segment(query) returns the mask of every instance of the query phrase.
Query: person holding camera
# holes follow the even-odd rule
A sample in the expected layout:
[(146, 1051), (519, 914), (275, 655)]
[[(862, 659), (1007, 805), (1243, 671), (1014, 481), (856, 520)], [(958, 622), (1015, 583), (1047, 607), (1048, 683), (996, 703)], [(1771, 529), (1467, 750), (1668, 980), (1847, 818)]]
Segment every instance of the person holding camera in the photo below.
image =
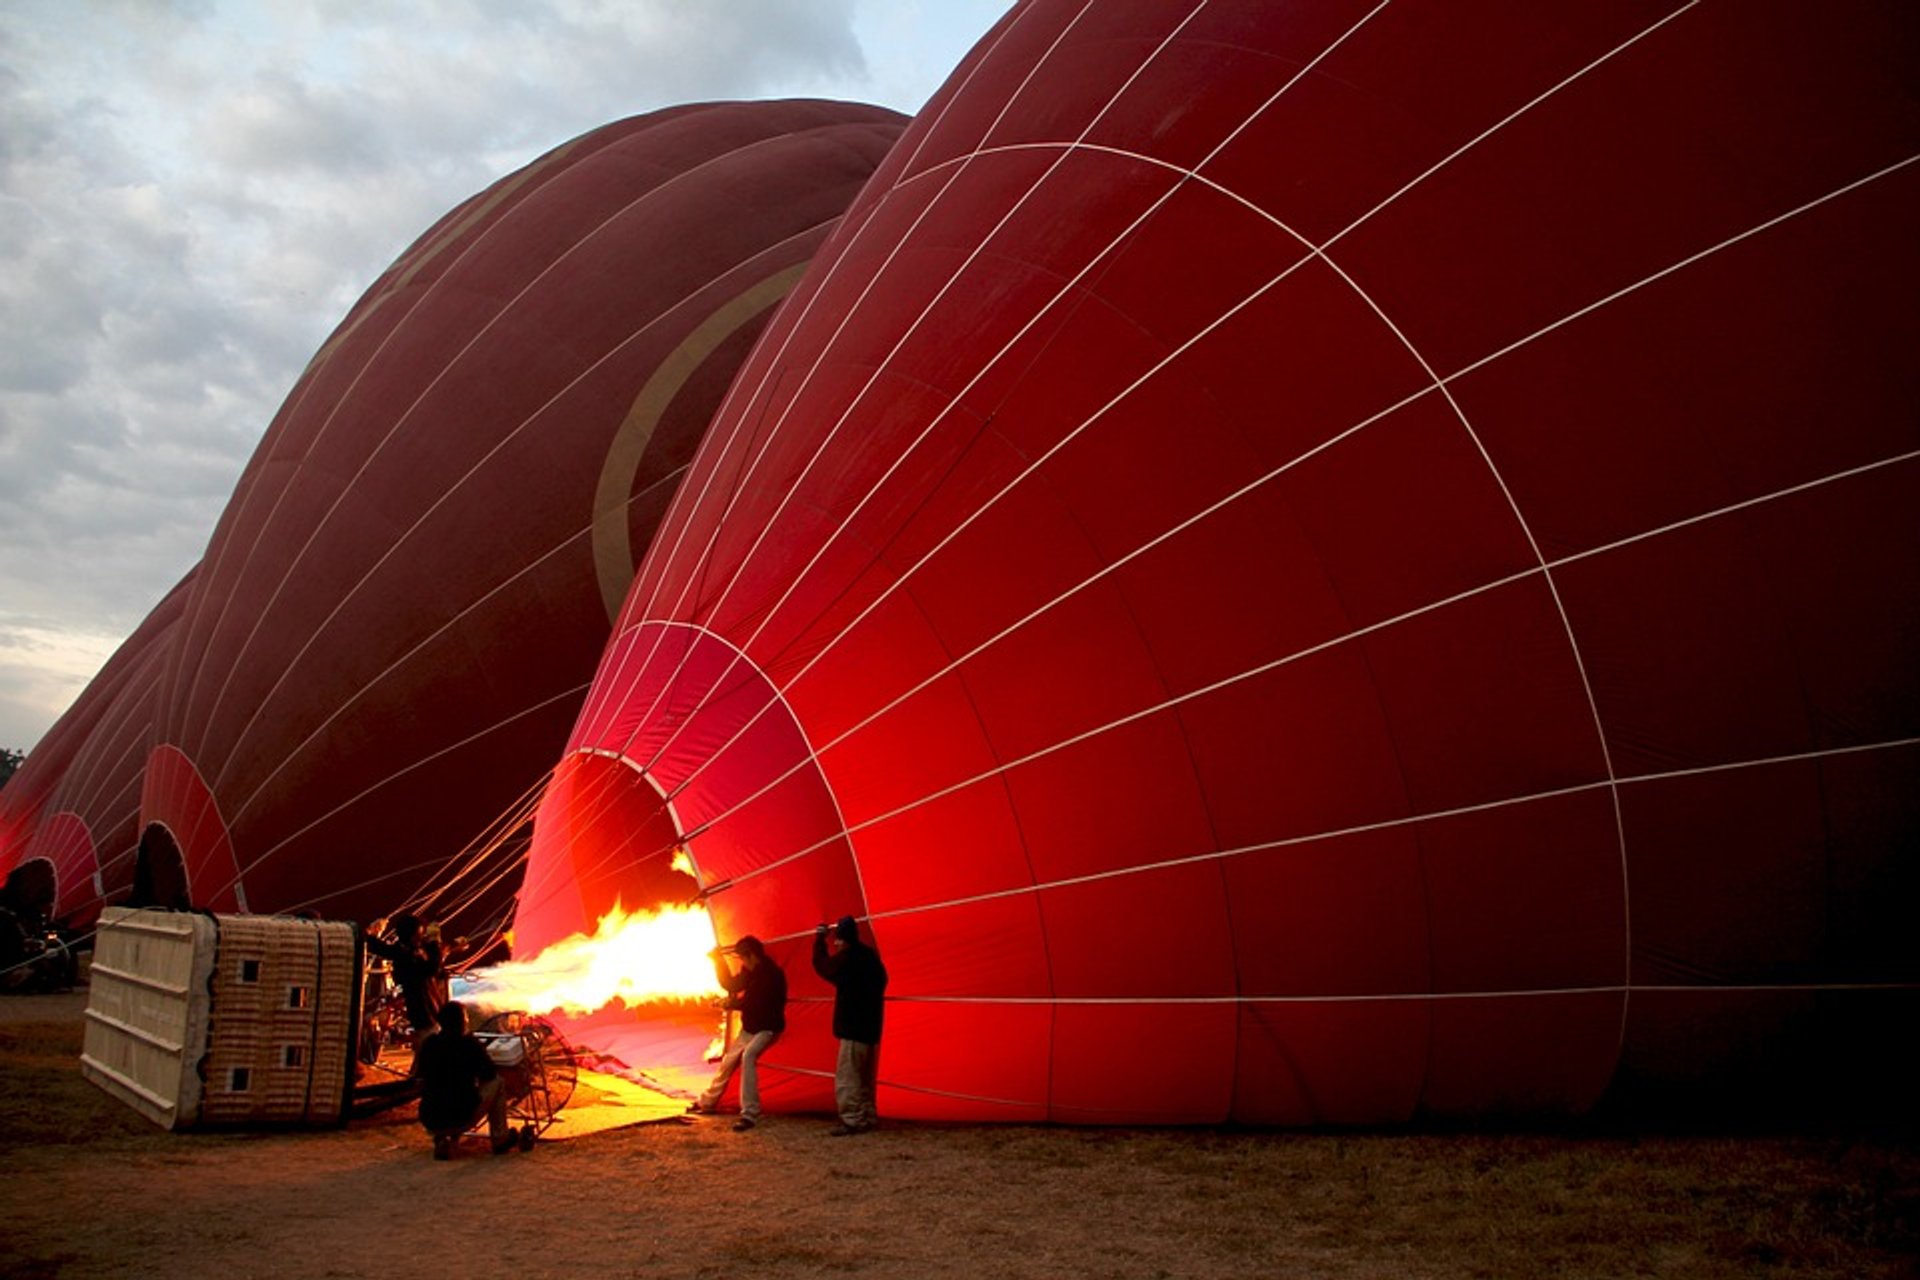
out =
[[(713, 950), (716, 978), (728, 995), (723, 1007), (740, 1011), (741, 1033), (729, 1044), (707, 1089), (688, 1109), (695, 1113), (713, 1113), (737, 1068), (741, 1078), (741, 1115), (732, 1127), (739, 1132), (753, 1129), (762, 1115), (757, 1070), (759, 1058), (778, 1040), (785, 1029), (787, 981), (782, 967), (766, 956), (763, 944), (753, 935), (744, 935), (730, 948)], [(738, 971), (730, 970), (724, 957), (729, 950), (740, 959)]]
[(877, 1122), (875, 1094), (887, 972), (876, 951), (861, 939), (855, 918), (845, 915), (830, 929), (824, 922), (816, 927), (813, 948), (813, 965), (817, 973), (836, 988), (831, 1030), (840, 1042), (835, 1074), (835, 1092), (840, 1121), (829, 1132), (834, 1136), (846, 1136), (870, 1130)]

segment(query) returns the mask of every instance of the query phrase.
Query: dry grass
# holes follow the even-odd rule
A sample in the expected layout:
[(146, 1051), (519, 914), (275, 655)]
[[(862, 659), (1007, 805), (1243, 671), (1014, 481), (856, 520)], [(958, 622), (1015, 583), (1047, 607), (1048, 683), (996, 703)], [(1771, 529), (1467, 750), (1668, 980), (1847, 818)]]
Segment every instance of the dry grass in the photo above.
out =
[(166, 1135), (84, 1083), (77, 1070), (79, 1001), (66, 997), (0, 998), (0, 1274), (15, 1276), (205, 1275), (344, 1276), (396, 1275), (901, 1276), (1725, 1277), (1864, 1278), (1920, 1275), (1920, 1153), (1905, 1141), (1812, 1137), (1660, 1137), (1607, 1134), (1321, 1134), (896, 1125), (857, 1140), (828, 1140), (824, 1119), (777, 1117), (744, 1136), (717, 1122), (660, 1124), (545, 1145), (529, 1156), (430, 1161), (423, 1135), (404, 1112), (327, 1133)]

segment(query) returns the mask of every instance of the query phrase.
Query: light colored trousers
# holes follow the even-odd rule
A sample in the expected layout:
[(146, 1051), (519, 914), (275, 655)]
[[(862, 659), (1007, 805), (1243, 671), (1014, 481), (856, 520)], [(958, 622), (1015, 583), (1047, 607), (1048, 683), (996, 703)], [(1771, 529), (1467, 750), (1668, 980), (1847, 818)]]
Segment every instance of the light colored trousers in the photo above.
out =
[(853, 1130), (872, 1127), (877, 1121), (875, 1098), (877, 1079), (879, 1045), (840, 1039), (835, 1075), (836, 1104), (842, 1123)]
[(757, 1072), (759, 1057), (778, 1040), (782, 1033), (775, 1031), (763, 1031), (738, 1037), (728, 1047), (719, 1062), (715, 1076), (699, 1100), (700, 1108), (710, 1111), (717, 1106), (729, 1082), (738, 1068), (741, 1076), (741, 1114), (744, 1119), (758, 1121), (761, 1111)]

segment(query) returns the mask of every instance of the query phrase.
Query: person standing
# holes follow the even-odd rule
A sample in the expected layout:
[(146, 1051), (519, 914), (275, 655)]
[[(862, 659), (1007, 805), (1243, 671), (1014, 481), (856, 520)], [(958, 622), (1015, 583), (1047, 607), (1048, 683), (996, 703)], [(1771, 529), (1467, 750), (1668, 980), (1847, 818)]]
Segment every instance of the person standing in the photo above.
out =
[[(443, 982), (441, 953), (437, 934), (411, 913), (402, 911), (387, 919), (376, 921), (368, 930), (365, 939), (366, 950), (389, 963), (392, 979), (402, 992), (416, 1055), (426, 1039), (434, 1032), (437, 1012), (445, 1000), (436, 1002), (436, 982)], [(390, 926), (394, 936), (391, 940), (383, 936)]]
[(835, 988), (832, 1031), (840, 1043), (835, 1075), (835, 1091), (840, 1120), (830, 1132), (834, 1136), (846, 1136), (870, 1130), (877, 1122), (875, 1094), (887, 972), (876, 951), (861, 939), (855, 918), (845, 915), (832, 928), (822, 923), (816, 929), (812, 954), (814, 970)]
[(740, 1010), (741, 1032), (727, 1048), (707, 1089), (688, 1109), (698, 1114), (715, 1111), (731, 1078), (739, 1069), (741, 1114), (733, 1126), (737, 1132), (753, 1129), (762, 1115), (757, 1073), (758, 1060), (784, 1033), (787, 980), (781, 967), (766, 956), (763, 944), (753, 935), (742, 936), (731, 949), (740, 961), (738, 971), (729, 971), (722, 949), (711, 952), (718, 982), (729, 993), (724, 1008)]

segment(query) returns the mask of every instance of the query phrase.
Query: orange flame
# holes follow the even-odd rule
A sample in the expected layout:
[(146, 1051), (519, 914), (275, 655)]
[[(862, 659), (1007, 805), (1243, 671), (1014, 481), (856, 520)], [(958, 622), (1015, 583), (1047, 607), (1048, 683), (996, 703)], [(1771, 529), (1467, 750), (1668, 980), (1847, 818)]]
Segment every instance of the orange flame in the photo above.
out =
[(591, 936), (577, 933), (550, 946), (532, 958), (469, 971), (462, 998), (484, 1010), (522, 1010), (536, 1015), (560, 1011), (586, 1015), (619, 1000), (629, 1008), (670, 1001), (706, 1001), (724, 994), (717, 984), (709, 951), (715, 944), (714, 928), (704, 905), (666, 905), (655, 910), (627, 913), (617, 900)]

